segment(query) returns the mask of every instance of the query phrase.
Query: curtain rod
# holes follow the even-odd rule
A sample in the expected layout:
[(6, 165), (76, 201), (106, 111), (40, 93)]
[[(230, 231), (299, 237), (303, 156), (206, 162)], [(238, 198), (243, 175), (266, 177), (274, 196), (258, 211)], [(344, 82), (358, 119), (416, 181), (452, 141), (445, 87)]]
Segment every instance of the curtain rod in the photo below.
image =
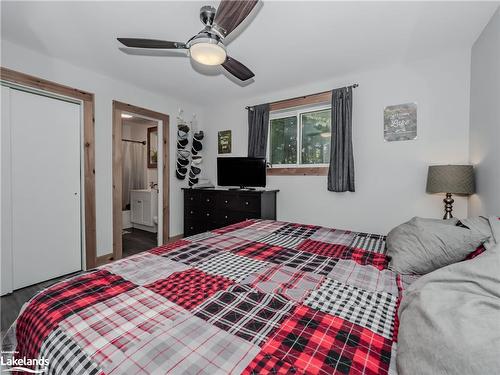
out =
[[(326, 91), (318, 93), (300, 96), (297, 97), (280, 100), (270, 103), (268, 104), (274, 104), (286, 101), (298, 99), (303, 99), (310, 96), (319, 95), (329, 93), (332, 91), (330, 90), (328, 91)], [(356, 83), (349, 86), (345, 86), (345, 88), (355, 88), (359, 86), (360, 85)], [(245, 109), (253, 111), (253, 107), (255, 106), (246, 106)]]
[(122, 139), (122, 141), (134, 143), (139, 143), (143, 145), (146, 145), (146, 141), (139, 141), (126, 139)]

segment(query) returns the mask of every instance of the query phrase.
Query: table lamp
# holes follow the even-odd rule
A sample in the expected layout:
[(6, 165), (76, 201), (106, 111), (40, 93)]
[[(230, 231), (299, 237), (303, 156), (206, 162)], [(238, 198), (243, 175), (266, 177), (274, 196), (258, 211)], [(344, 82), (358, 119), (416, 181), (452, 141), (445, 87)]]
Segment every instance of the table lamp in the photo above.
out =
[(445, 214), (443, 219), (448, 219), (452, 218), (452, 206), (454, 202), (452, 198), (452, 194), (467, 195), (473, 194), (475, 191), (474, 174), (472, 165), (437, 165), (433, 166), (429, 166), (426, 189), (427, 193), (445, 193), (447, 197), (443, 200), (445, 204)]

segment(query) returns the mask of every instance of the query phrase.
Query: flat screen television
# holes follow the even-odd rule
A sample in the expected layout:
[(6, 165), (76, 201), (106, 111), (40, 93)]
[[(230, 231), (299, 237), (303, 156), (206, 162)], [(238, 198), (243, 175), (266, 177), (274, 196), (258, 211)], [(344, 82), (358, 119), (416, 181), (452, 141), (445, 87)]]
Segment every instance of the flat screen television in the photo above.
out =
[(217, 184), (220, 186), (233, 186), (241, 188), (258, 187), (266, 187), (266, 159), (262, 158), (238, 157), (219, 157), (217, 160)]

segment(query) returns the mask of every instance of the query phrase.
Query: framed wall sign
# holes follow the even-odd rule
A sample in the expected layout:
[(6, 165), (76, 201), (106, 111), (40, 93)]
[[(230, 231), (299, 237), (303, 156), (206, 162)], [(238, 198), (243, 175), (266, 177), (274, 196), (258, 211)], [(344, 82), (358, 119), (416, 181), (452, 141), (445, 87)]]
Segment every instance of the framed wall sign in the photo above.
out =
[(147, 168), (153, 169), (157, 169), (158, 147), (158, 133), (156, 125), (155, 127), (151, 127), (147, 129)]
[(407, 104), (402, 104), (384, 107), (384, 139), (389, 142), (394, 141), (402, 141), (413, 140), (417, 138), (417, 103), (405, 103)]
[(218, 153), (220, 154), (224, 154), (231, 153), (232, 143), (232, 134), (231, 130), (226, 130), (222, 131), (218, 131)]

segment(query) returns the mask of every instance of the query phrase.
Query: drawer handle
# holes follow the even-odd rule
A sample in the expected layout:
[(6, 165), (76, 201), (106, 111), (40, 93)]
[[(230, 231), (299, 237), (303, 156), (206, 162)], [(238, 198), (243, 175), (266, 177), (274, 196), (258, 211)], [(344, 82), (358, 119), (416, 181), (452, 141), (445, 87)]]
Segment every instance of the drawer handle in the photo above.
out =
[(249, 205), (249, 202), (247, 201), (245, 201), (245, 205)]
[(228, 204), (228, 200), (225, 200), (225, 204)]
[(195, 228), (192, 226), (189, 228), (192, 230)]
[(210, 213), (206, 213), (206, 216), (209, 217), (210, 215)]
[(208, 198), (207, 197), (206, 202), (210, 202), (210, 199)]
[(190, 199), (192, 202), (194, 198), (192, 197), (190, 197)]
[(226, 219), (228, 219), (228, 216), (226, 215), (223, 217)]
[(190, 213), (191, 214), (195, 213), (191, 210)]

